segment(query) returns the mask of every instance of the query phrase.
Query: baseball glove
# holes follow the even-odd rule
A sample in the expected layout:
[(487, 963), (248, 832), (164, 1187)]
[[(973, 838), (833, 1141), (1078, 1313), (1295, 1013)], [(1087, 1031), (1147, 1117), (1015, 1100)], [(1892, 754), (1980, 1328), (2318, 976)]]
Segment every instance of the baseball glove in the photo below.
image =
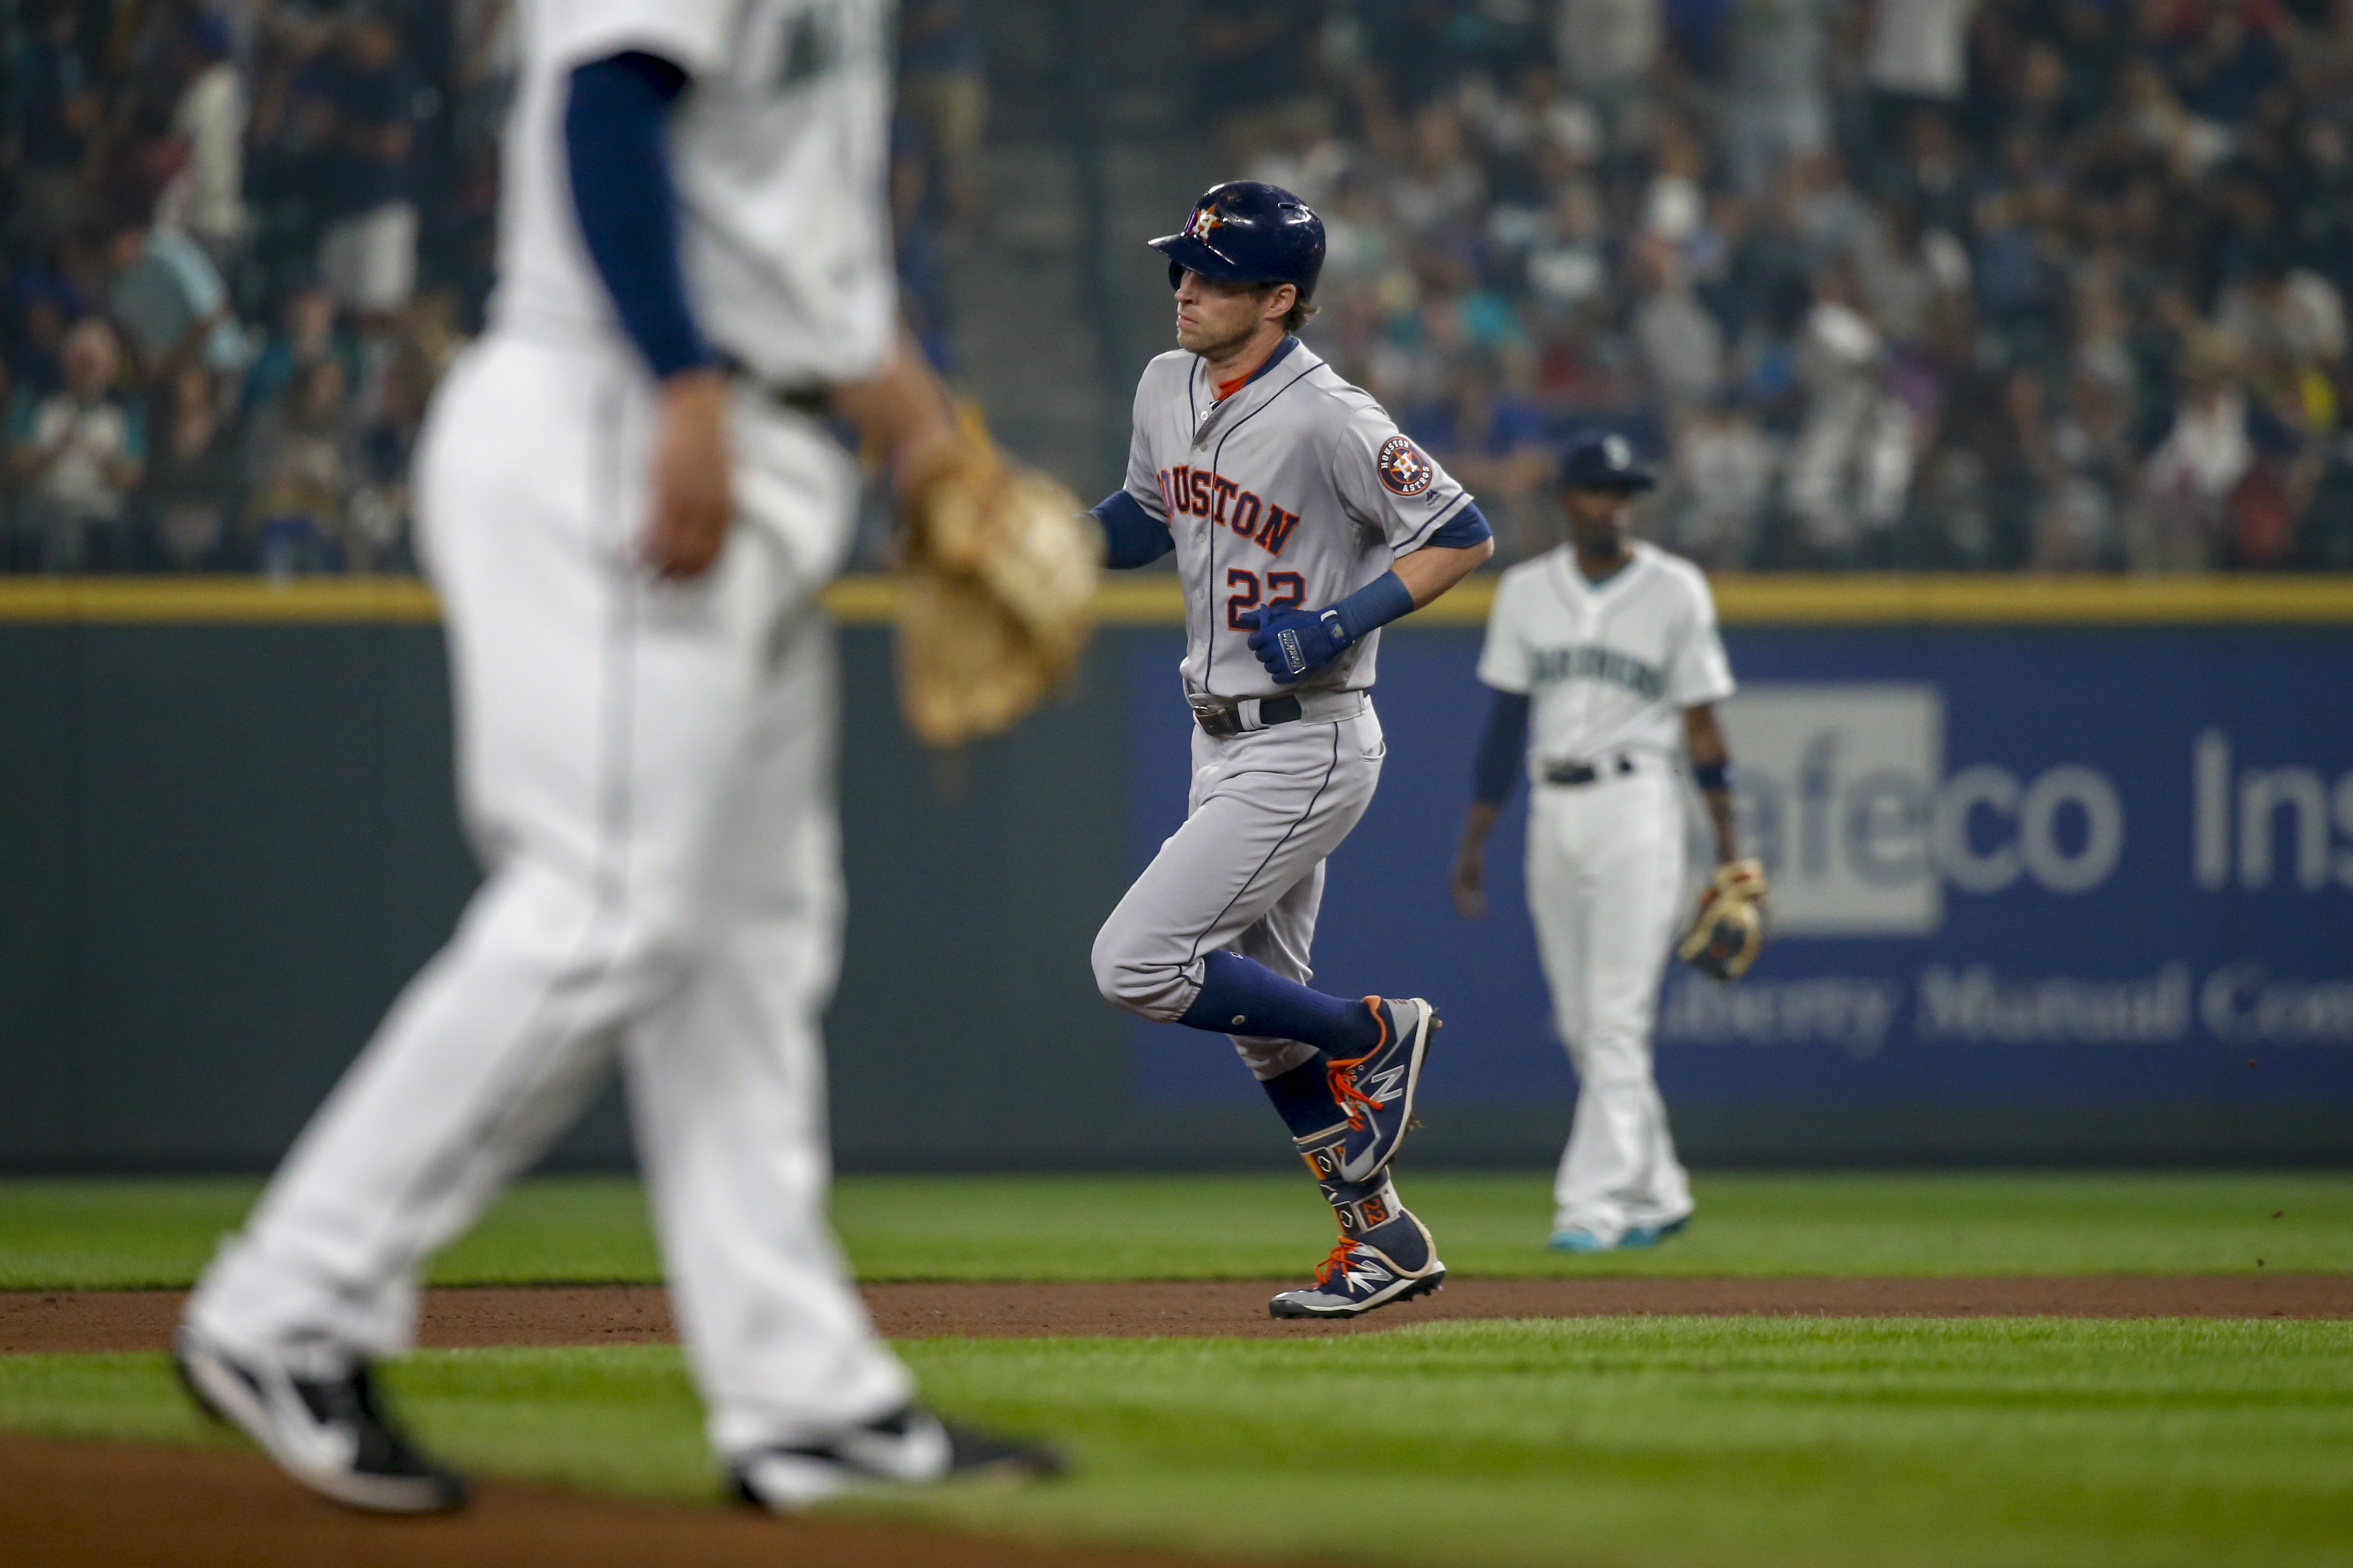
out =
[(1101, 532), (1072, 493), (1050, 477), (1005, 458), (969, 412), (964, 448), (928, 473), (909, 495), (897, 607), (899, 681), (903, 712), (917, 736), (934, 748), (949, 749), (1008, 730), (1071, 673), (1090, 636), (1103, 548)]
[(1764, 909), (1768, 891), (1761, 862), (1747, 858), (1719, 866), (1710, 886), (1703, 891), (1696, 912), (1678, 948), (1678, 955), (1702, 973), (1718, 981), (1736, 981), (1746, 973), (1763, 947)]

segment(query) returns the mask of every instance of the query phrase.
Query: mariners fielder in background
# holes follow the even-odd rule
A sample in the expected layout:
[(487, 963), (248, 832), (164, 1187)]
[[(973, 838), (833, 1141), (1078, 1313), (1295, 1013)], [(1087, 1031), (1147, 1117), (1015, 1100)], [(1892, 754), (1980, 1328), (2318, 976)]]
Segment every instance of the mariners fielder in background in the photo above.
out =
[(1272, 1101), (1339, 1218), (1341, 1239), (1309, 1286), (1273, 1298), (1275, 1317), (1349, 1316), (1437, 1289), (1445, 1275), (1430, 1234), (1399, 1203), (1386, 1171), (1410, 1123), (1419, 1077), (1437, 1019), (1426, 1000), (1335, 997), (1309, 989), (1311, 946), (1329, 857), (1366, 809), (1386, 749), (1371, 700), (1380, 626), (1435, 599), (1493, 553), (1490, 531), (1467, 493), (1409, 441), (1373, 399), (1343, 380), (1293, 334), (1305, 319), (1326, 246), (1321, 219), (1288, 191), (1237, 181), (1208, 191), (1180, 233), (1149, 242), (1167, 257), (1180, 347), (1148, 364), (1137, 388), (1127, 482), (1098, 506), (1111, 566), (1139, 567), (1174, 550), (1187, 603), (1183, 689), (1196, 717), (1187, 816), (1103, 926), (1092, 952), (1103, 994), (1145, 1017), (1227, 1035)]
[[(1691, 563), (1625, 536), (1634, 497), (1653, 483), (1620, 436), (1578, 446), (1563, 466), (1560, 496), (1570, 542), (1502, 574), (1477, 671), (1494, 695), (1452, 879), (1458, 909), (1471, 918), (1483, 913), (1484, 845), (1517, 774), (1525, 769), (1534, 794), (1527, 824), (1526, 889), (1557, 1028), (1580, 1084), (1571, 1133), (1556, 1181), (1553, 1248), (1584, 1253), (1652, 1245), (1686, 1224), (1694, 1205), (1654, 1079), (1651, 1039), (1662, 973), (1680, 923), (1685, 868), (1685, 804), (1677, 764), (1685, 752), (1711, 818), (1720, 870), (1684, 953), (1719, 978), (1736, 978), (1754, 953), (1762, 869), (1738, 858), (1729, 759), (1714, 706), (1736, 689), (1705, 578)], [(1708, 949), (1720, 923), (1746, 938), (1728, 965)]]
[(860, 476), (820, 416), (828, 403), (861, 425), (902, 488), (962, 441), (938, 387), (898, 331), (884, 194), (891, 20), (881, 0), (533, 0), (522, 8), (524, 70), (505, 146), (499, 282), (489, 330), (438, 389), (417, 466), (420, 521), (452, 648), (462, 809), (489, 874), (450, 943), (408, 988), (199, 1285), (176, 1347), (192, 1391), (311, 1487), (358, 1508), (418, 1512), (459, 1504), (461, 1484), (412, 1448), (379, 1406), (368, 1363), (413, 1342), (417, 1271), (565, 1127), (617, 1060), (627, 1078), (640, 1162), (712, 1440), (748, 1500), (787, 1510), (869, 1479), (928, 1480), (972, 1466), (1039, 1468), (1050, 1457), (950, 1432), (913, 1400), (910, 1376), (871, 1327), (828, 1229), (819, 1018), (834, 982), (841, 903), (833, 797), (833, 641), (816, 596), (846, 554)]

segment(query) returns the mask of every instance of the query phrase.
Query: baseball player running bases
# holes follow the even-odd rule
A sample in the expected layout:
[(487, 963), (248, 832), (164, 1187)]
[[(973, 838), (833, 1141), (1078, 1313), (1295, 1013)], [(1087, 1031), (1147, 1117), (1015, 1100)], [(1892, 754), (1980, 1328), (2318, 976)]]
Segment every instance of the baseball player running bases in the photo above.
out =
[(1518, 773), (1531, 780), (1525, 882), (1556, 1026), (1578, 1078), (1579, 1094), (1556, 1184), (1553, 1248), (1581, 1253), (1651, 1246), (1686, 1225), (1694, 1205), (1653, 1078), (1651, 1036), (1662, 967), (1675, 943), (1683, 897), (1685, 812), (1677, 760), (1686, 753), (1710, 816), (1719, 869), (1683, 944), (1683, 955), (1719, 979), (1738, 978), (1757, 951), (1763, 871), (1738, 855), (1729, 757), (1714, 707), (1736, 689), (1705, 577), (1690, 563), (1626, 536), (1633, 498), (1653, 483), (1621, 436), (1579, 445), (1564, 462), (1559, 495), (1569, 542), (1502, 574), (1477, 671), (1494, 693), (1451, 882), (1458, 909), (1471, 918), (1484, 913), (1484, 846)]
[(438, 391), (417, 466), (420, 527), (449, 630), (463, 813), (489, 874), (451, 942), (409, 987), (198, 1286), (176, 1345), (183, 1375), (202, 1404), (257, 1438), (296, 1479), (356, 1508), (418, 1512), (457, 1506), (463, 1485), (406, 1440), (380, 1404), (369, 1363), (413, 1342), (417, 1271), (559, 1132), (617, 1061), (710, 1438), (746, 1500), (790, 1510), (869, 1481), (927, 1481), (965, 1469), (1048, 1470), (1050, 1454), (949, 1429), (913, 1400), (910, 1374), (874, 1332), (829, 1232), (819, 1017), (834, 983), (842, 900), (833, 799), (834, 644), (817, 596), (847, 552), (859, 474), (821, 416), (828, 404), (860, 423), (906, 495), (973, 450), (897, 325), (884, 192), (891, 24), (883, 0), (526, 0), (521, 17), (524, 68), (505, 146), (499, 282), (489, 329)]
[(1277, 1110), (1339, 1219), (1340, 1240), (1310, 1283), (1271, 1300), (1275, 1317), (1348, 1317), (1438, 1288), (1445, 1275), (1430, 1232), (1399, 1202), (1387, 1170), (1411, 1125), (1415, 1091), (1438, 1018), (1422, 998), (1339, 998), (1310, 989), (1310, 956), (1327, 859), (1366, 809), (1386, 751), (1372, 700), (1380, 626), (1437, 598), (1493, 553), (1490, 530), (1468, 494), (1404, 437), (1374, 400), (1342, 379), (1294, 335), (1307, 315), (1326, 246), (1321, 219), (1292, 193), (1246, 180), (1217, 185), (1201, 197), (1180, 232), (1149, 242), (1167, 258), (1179, 348), (1149, 363), (1137, 387), (1127, 480), (1098, 507), (1111, 566), (1137, 567), (1174, 551), (1186, 600), (1185, 695), (1195, 714), (1188, 815), (1101, 928), (1092, 958), (1103, 994), (1145, 1017), (1227, 1035)]

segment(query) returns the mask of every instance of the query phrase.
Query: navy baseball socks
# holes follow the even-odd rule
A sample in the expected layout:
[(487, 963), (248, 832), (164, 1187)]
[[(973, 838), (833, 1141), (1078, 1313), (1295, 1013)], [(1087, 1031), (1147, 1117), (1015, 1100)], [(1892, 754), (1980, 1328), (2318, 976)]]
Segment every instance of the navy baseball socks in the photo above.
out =
[(1348, 1000), (1322, 994), (1281, 976), (1254, 961), (1231, 952), (1217, 951), (1206, 956), (1201, 988), (1178, 1022), (1187, 1026), (1219, 1034), (1292, 1039), (1312, 1045), (1335, 1059), (1356, 1057), (1379, 1044), (1380, 1026), (1361, 1000)]
[(1225, 1034), (1293, 1039), (1316, 1047), (1326, 1057), (1330, 1098), (1347, 1121), (1339, 1175), (1351, 1183), (1367, 1182), (1386, 1169), (1413, 1125), (1413, 1107), (1423, 1061), (1440, 1021), (1430, 1005), (1419, 998), (1344, 1001), (1285, 979), (1246, 957), (1222, 951), (1207, 955), (1201, 989), (1178, 1022), (1191, 1027)]
[(1341, 1237), (1328, 1257), (1317, 1267), (1312, 1285), (1277, 1294), (1270, 1302), (1270, 1315), (1279, 1318), (1349, 1317), (1440, 1289), (1446, 1276), (1429, 1231), (1399, 1201), (1386, 1169), (1364, 1182), (1346, 1182), (1340, 1173), (1351, 1130), (1332, 1093), (1332, 1070), (1324, 1059), (1313, 1059), (1261, 1083), (1293, 1133), (1295, 1145), (1338, 1219)]

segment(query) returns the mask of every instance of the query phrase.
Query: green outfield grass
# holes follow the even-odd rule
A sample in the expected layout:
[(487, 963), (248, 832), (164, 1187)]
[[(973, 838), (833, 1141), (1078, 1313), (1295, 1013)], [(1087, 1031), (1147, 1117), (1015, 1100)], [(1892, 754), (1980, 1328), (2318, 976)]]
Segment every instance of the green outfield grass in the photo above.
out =
[[(0, 1289), (182, 1287), (193, 1282), (222, 1236), (238, 1225), (262, 1186), (257, 1178), (0, 1180)], [(560, 1178), (526, 1180), (509, 1192), (482, 1224), (438, 1258), (434, 1278), (444, 1283), (637, 1282), (659, 1280), (660, 1269), (638, 1184), (627, 1178)]]
[[(1419, 1325), (1387, 1335), (1303, 1341), (930, 1341), (904, 1347), (933, 1398), (952, 1413), (1065, 1440), (1080, 1465), (1071, 1480), (1018, 1493), (954, 1493), (856, 1507), (993, 1532), (1249, 1555), (1441, 1565), (1589, 1563), (1694, 1568), (1855, 1565), (2338, 1564), (2353, 1532), (2353, 1328), (2339, 1323), (1653, 1320)], [(414, 1425), (449, 1458), (483, 1473), (657, 1498), (706, 1500), (715, 1490), (677, 1352), (631, 1348), (420, 1352), (392, 1373)], [(0, 1357), (0, 1427), (50, 1436), (212, 1445), (228, 1442), (190, 1415), (157, 1355)]]
[[(2255, 1268), (2353, 1273), (2353, 1175), (2297, 1173), (1957, 1173), (1715, 1174), (1697, 1178), (1700, 1215), (1690, 1232), (1654, 1252), (1575, 1258), (1541, 1250), (1550, 1210), (1546, 1173), (1403, 1173), (1400, 1192), (1434, 1228), (1450, 1266), (1464, 1275), (1918, 1275), (2238, 1272)], [(837, 1192), (836, 1218), (861, 1276), (872, 1279), (1072, 1279), (1264, 1278), (1295, 1273), (1329, 1246), (1332, 1221), (1303, 1175), (1088, 1175), (845, 1178)], [(258, 1190), (252, 1181), (0, 1181), (0, 1289), (186, 1285)], [(608, 1178), (528, 1181), (437, 1262), (433, 1278), (443, 1283), (655, 1280), (659, 1268), (637, 1184)]]

